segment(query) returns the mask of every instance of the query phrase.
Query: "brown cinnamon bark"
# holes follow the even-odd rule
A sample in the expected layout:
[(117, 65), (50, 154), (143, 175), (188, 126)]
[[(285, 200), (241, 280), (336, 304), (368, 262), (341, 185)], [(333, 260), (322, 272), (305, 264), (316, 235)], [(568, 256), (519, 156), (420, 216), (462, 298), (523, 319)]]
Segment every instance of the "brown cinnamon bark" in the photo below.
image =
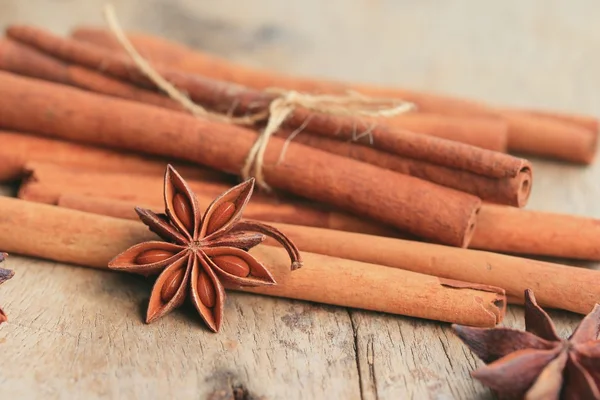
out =
[[(409, 237), (407, 235), (369, 221), (357, 218), (347, 214), (330, 211), (326, 209), (299, 204), (276, 204), (262, 203), (254, 199), (247, 206), (245, 213), (246, 218), (266, 221), (316, 227), (353, 232), (357, 232), (383, 236), (398, 237)], [(118, 218), (140, 220), (134, 209), (136, 206), (158, 211), (163, 209), (164, 205), (160, 203), (143, 203), (96, 196), (73, 194), (61, 194), (56, 204), (62, 207)], [(209, 204), (200, 203), (203, 208)]]
[[(534, 211), (484, 204), (478, 215), (478, 226), (469, 247), (493, 251), (520, 254), (549, 256), (588, 260), (600, 260), (600, 250), (597, 244), (600, 240), (600, 223), (595, 219)], [(18, 195), (23, 199), (48, 203), (100, 214), (137, 220), (137, 215), (132, 211), (136, 205), (161, 211), (163, 201), (161, 193), (162, 178), (158, 175), (148, 176), (131, 176), (127, 174), (84, 170), (31, 162), (28, 167), (32, 174), (22, 185)], [(325, 228), (384, 236), (401, 237), (406, 235), (372, 221), (325, 209), (284, 197), (276, 198), (257, 193), (246, 211), (247, 218)], [(193, 179), (188, 182), (197, 193), (202, 205), (206, 207), (214, 197), (227, 188), (226, 184), (199, 181)]]
[(117, 151), (70, 142), (32, 135), (14, 132), (0, 131), (0, 160), (0, 182), (14, 181), (23, 178), (26, 172), (25, 166), (28, 162), (49, 163), (67, 167), (84, 168), (88, 170), (134, 174), (148, 174), (162, 176), (167, 164), (174, 164), (179, 171), (191, 179), (216, 181), (229, 179), (230, 176), (216, 171), (188, 164), (175, 162), (171, 160)]
[[(302, 134), (296, 141), (336, 154), (342, 155), (426, 180), (473, 194), (488, 201), (521, 207), (525, 205), (530, 193), (532, 176), (530, 168), (523, 168), (514, 176), (499, 178), (482, 176), (470, 172), (452, 169), (430, 163), (397, 156), (364, 146), (336, 141), (323, 137)], [(75, 86), (105, 94), (129, 99), (181, 111), (181, 107), (174, 101), (147, 90), (135, 87), (86, 69), (67, 65), (21, 44), (6, 39), (0, 42), (0, 68), (13, 72)], [(448, 126), (448, 117), (420, 113), (402, 116), (402, 120), (409, 129), (426, 126), (428, 130), (435, 131), (436, 136), (443, 136)], [(474, 118), (466, 121), (477, 130), (477, 124), (504, 124), (500, 121)], [(40, 68), (37, 74), (35, 66)], [(464, 133), (471, 132), (465, 128)], [(477, 137), (485, 137), (478, 134)]]
[(577, 259), (600, 261), (600, 220), (591, 218), (560, 214), (527, 210), (517, 210), (513, 208), (488, 204), (484, 204), (478, 216), (478, 225), (470, 246), (472, 248), (519, 254), (548, 256)]
[[(470, 248), (504, 253), (554, 257), (585, 260), (600, 261), (600, 250), (597, 244), (600, 240), (600, 221), (596, 219), (518, 209), (507, 207), (484, 204), (479, 214), (477, 228), (474, 233)], [(333, 229), (343, 231), (414, 240), (418, 239), (395, 231), (386, 231), (377, 225), (365, 220), (361, 224), (353, 223), (345, 218), (335, 218), (335, 224), (331, 218), (338, 214), (332, 213), (327, 219), (329, 226), (325, 226), (322, 222), (325, 218), (294, 218), (293, 214), (282, 216), (277, 206), (265, 207), (265, 211), (261, 216), (248, 213), (248, 218), (299, 225)], [(132, 210), (136, 204), (128, 201), (73, 195), (65, 195), (60, 197), (58, 204), (65, 207), (103, 215), (136, 220), (137, 216)], [(148, 208), (160, 209), (160, 205), (153, 205)], [(298, 211), (297, 215), (303, 215), (304, 211)]]
[[(289, 259), (284, 250), (266, 246), (260, 246), (251, 252), (268, 267), (278, 284), (270, 289), (230, 288), (268, 295), (305, 300), (478, 326), (493, 326), (502, 320), (505, 310), (506, 300), (502, 290), (495, 287), (444, 280), (431, 276), (381, 266), (303, 252), (304, 268), (293, 273), (289, 272)], [(0, 216), (3, 222), (3, 228), (0, 232), (0, 241), (10, 252), (91, 267), (106, 268), (109, 260), (132, 245), (157, 238), (144, 226), (138, 222), (107, 217), (3, 197), (0, 201)]]
[[(286, 232), (303, 250), (389, 266), (453, 279), (471, 281), (505, 288), (508, 294), (516, 299), (523, 299), (523, 293), (526, 288), (534, 287), (546, 306), (570, 310), (584, 314), (589, 312), (600, 296), (600, 272), (476, 250), (462, 250), (430, 244), (331, 230), (279, 224), (278, 227)], [(92, 201), (85, 210), (92, 212), (100, 212)]]
[(592, 131), (578, 124), (562, 120), (530, 114), (526, 112), (505, 110), (501, 113), (510, 126), (519, 126), (519, 134), (510, 134), (510, 148), (515, 151), (522, 152), (528, 152), (530, 148), (536, 148), (541, 155), (576, 163), (590, 164), (594, 159), (597, 151), (598, 131)]
[(126, 82), (118, 80), (81, 66), (67, 64), (55, 58), (46, 55), (30, 47), (9, 39), (0, 39), (0, 69), (17, 74), (69, 85), (100, 93), (176, 110), (182, 110), (179, 104), (161, 94), (134, 86)]
[[(94, 196), (102, 196), (111, 198), (159, 204), (163, 202), (164, 169), (167, 165), (163, 166), (162, 174), (154, 174), (132, 175), (123, 171), (105, 172), (99, 169), (84, 169), (69, 165), (59, 165), (41, 162), (28, 162), (24, 168), (26, 174), (19, 191), (19, 196), (26, 200), (55, 204), (62, 193), (73, 193)], [(232, 186), (227, 182), (189, 179), (190, 187), (200, 195), (205, 201), (209, 201)], [(256, 197), (274, 204), (278, 201), (274, 198), (270, 198), (263, 194), (257, 193)]]
[[(68, 64), (25, 45), (9, 39), (0, 39), (0, 69), (18, 74), (65, 84), (100, 93), (176, 110), (182, 111), (180, 104), (154, 91), (138, 87), (121, 80), (115, 79), (101, 73), (81, 66)], [(507, 123), (495, 118), (465, 118), (426, 113), (412, 113), (393, 118), (393, 126), (403, 129), (456, 141), (495, 151), (506, 152), (507, 146)]]
[[(259, 89), (270, 87), (278, 87), (303, 91), (341, 93), (351, 89), (370, 95), (386, 97), (402, 98), (416, 103), (422, 111), (458, 116), (475, 116), (500, 117), (508, 120), (508, 148), (511, 150), (587, 164), (592, 162), (596, 153), (596, 147), (598, 132), (598, 119), (563, 113), (559, 115), (555, 113), (539, 111), (514, 114), (510, 110), (491, 108), (480, 103), (456, 98), (446, 97), (418, 91), (393, 88), (393, 89), (288, 76), (271, 71), (260, 70), (236, 64), (161, 38), (139, 33), (132, 33), (128, 36), (138, 50), (150, 60), (188, 72), (230, 81)], [(112, 34), (102, 29), (82, 27), (73, 31), (72, 36), (80, 40), (102, 46), (113, 51), (122, 52), (122, 47), (117, 43)]]
[[(239, 127), (210, 121), (163, 109), (85, 92), (72, 88), (0, 72), (0, 123), (6, 128), (39, 133), (57, 137), (201, 163), (229, 173), (237, 173), (245, 163), (246, 155), (256, 139), (256, 133)], [(442, 243), (463, 246), (468, 244), (480, 203), (478, 198), (417, 179), (327, 153), (292, 142), (288, 148), (283, 162), (278, 163), (284, 140), (272, 137), (266, 152), (263, 170), (267, 181), (271, 186), (389, 224), (401, 230)]]
[(589, 313), (600, 298), (600, 271), (532, 260), (483, 251), (460, 249), (424, 243), (315, 228), (278, 224), (274, 224), (283, 231), (303, 250), (316, 253), (351, 259), (434, 275), (445, 278), (475, 282), (504, 288), (508, 296), (522, 301), (525, 289), (535, 287), (537, 300), (546, 307), (563, 309), (583, 314)]
[[(95, 212), (99, 214), (138, 220), (133, 207), (140, 206), (158, 211), (164, 210), (163, 185), (164, 180), (162, 176), (134, 176), (122, 173), (111, 173), (78, 169), (40, 163), (29, 163), (26, 167), (30, 176), (22, 184), (18, 194), (21, 199), (52, 204), (57, 204), (84, 211)], [(255, 193), (252, 202), (246, 207), (245, 214), (248, 218), (344, 230), (397, 237), (399, 233), (392, 229), (380, 224), (343, 213), (332, 211), (326, 208), (308, 204), (301, 201)], [(209, 182), (190, 179), (188, 183), (195, 192), (202, 208), (207, 208), (214, 198), (231, 187), (228, 183)]]
[[(395, 155), (364, 146), (357, 145), (350, 142), (341, 142), (320, 136), (312, 135), (307, 132), (297, 135), (292, 139), (296, 142), (360, 161), (442, 185), (476, 195), (485, 201), (519, 207), (525, 206), (531, 193), (533, 179), (531, 168), (522, 168), (516, 176), (505, 177), (501, 178), (487, 177), (466, 171), (454, 169)], [(278, 136), (289, 137), (289, 132), (282, 132)]]
[(530, 109), (524, 109), (504, 108), (503, 112), (517, 112), (523, 114), (528, 114), (549, 119), (551, 119), (568, 123), (584, 128), (593, 133), (597, 134), (600, 128), (600, 121), (595, 117), (585, 115), (568, 113), (555, 111), (546, 111)]
[[(442, 109), (448, 114), (459, 116), (469, 116), (476, 115), (490, 117), (498, 117), (491, 108), (476, 102), (404, 89), (376, 87), (361, 85), (351, 85), (346, 83), (285, 75), (272, 71), (263, 70), (235, 64), (227, 60), (191, 49), (183, 45), (158, 37), (140, 33), (128, 33), (128, 37), (143, 56), (154, 62), (171, 66), (186, 72), (205, 76), (237, 83), (260, 89), (271, 87), (278, 87), (309, 92), (326, 93), (345, 93), (350, 88), (364, 93), (382, 97), (398, 97), (417, 102), (420, 108), (428, 112), (434, 109)], [(105, 30), (86, 27), (80, 27), (73, 31), (72, 36), (81, 41), (101, 46), (114, 51), (123, 52), (122, 46), (116, 41), (111, 33)]]
[(396, 128), (422, 133), (475, 146), (490, 150), (506, 153), (508, 150), (508, 124), (503, 119), (480, 116), (470, 116), (466, 117), (444, 115), (439, 113), (429, 112), (413, 112), (394, 117), (390, 125)]
[[(525, 160), (459, 143), (400, 129), (390, 129), (383, 118), (377, 120), (320, 113), (298, 107), (285, 122), (291, 128), (303, 128), (316, 134), (342, 139), (355, 140), (359, 133), (370, 132), (371, 141), (365, 137), (365, 143), (395, 154), (472, 172), (489, 177), (513, 177), (525, 169), (531, 169), (531, 165)], [(13, 39), (25, 43), (63, 60), (98, 69), (116, 77), (152, 87), (152, 83), (138, 71), (135, 65), (125, 57), (115, 55), (94, 46), (56, 36), (42, 30), (25, 26), (12, 26), (6, 32)], [(157, 67), (158, 72), (177, 87), (183, 90), (195, 101), (211, 109), (223, 112), (237, 111), (243, 113), (263, 111), (267, 110), (271, 102), (278, 95), (200, 76), (187, 74), (167, 68)]]

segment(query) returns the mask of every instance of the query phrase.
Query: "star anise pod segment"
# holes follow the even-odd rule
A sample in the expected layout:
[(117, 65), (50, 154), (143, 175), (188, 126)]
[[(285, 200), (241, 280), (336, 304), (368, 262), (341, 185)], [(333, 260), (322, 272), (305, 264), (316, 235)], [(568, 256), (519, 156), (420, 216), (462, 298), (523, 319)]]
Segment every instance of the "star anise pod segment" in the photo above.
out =
[(488, 364), (471, 373), (474, 377), (497, 392), (504, 397), (533, 399), (600, 399), (600, 343), (598, 336), (600, 329), (600, 305), (596, 305), (590, 314), (585, 317), (571, 336), (567, 339), (560, 338), (552, 321), (548, 315), (537, 303), (531, 290), (526, 290), (525, 295), (525, 314), (526, 332), (507, 328), (485, 329), (454, 325), (454, 330), (464, 343), (480, 358)]
[[(15, 273), (11, 270), (0, 268), (0, 284), (4, 283), (5, 281), (11, 279)], [(7, 317), (1, 307), (0, 309), (0, 323), (6, 322), (7, 318)], [(0, 263), (4, 261), (8, 256), (8, 254), (6, 253), (0, 252)]]
[(301, 266), (300, 254), (294, 244), (282, 233), (275, 228), (258, 222), (241, 221), (242, 213), (252, 194), (254, 183), (251, 179), (227, 191), (211, 203), (202, 216), (197, 199), (185, 181), (170, 165), (165, 175), (165, 214), (156, 214), (150, 210), (135, 208), (141, 220), (145, 224), (165, 242), (153, 241), (135, 245), (118, 256), (109, 263), (110, 268), (146, 275), (159, 275), (153, 288), (148, 309), (147, 322), (154, 321), (182, 304), (188, 296), (210, 329), (216, 332), (221, 325), (225, 292), (222, 282), (243, 286), (273, 285), (275, 281), (267, 269), (247, 251), (259, 244), (268, 236), (275, 238), (287, 249), (292, 261), (292, 270)]

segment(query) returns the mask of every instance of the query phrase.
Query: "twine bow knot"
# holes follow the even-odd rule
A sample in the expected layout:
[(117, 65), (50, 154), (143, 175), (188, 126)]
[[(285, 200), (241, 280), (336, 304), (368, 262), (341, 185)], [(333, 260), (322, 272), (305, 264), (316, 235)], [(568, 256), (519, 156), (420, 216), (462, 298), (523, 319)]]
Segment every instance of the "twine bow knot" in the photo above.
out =
[[(210, 119), (215, 121), (248, 126), (252, 126), (260, 121), (267, 120), (267, 124), (248, 153), (241, 174), (244, 179), (254, 176), (258, 185), (264, 189), (271, 190), (264, 179), (263, 168), (265, 151), (270, 139), (279, 129), (289, 116), (299, 107), (319, 113), (341, 116), (391, 117), (415, 109), (415, 104), (401, 100), (372, 98), (350, 90), (346, 95), (330, 95), (301, 93), (296, 91), (277, 88), (266, 89), (266, 91), (278, 95), (269, 105), (268, 113), (262, 111), (255, 114), (238, 117), (208, 111), (203, 107), (193, 102), (189, 97), (160, 75), (138, 52), (122, 30), (117, 20), (112, 4), (107, 4), (104, 9), (104, 15), (110, 29), (139, 70), (162, 91), (193, 115)], [(304, 129), (302, 125), (286, 141), (279, 158), (280, 163), (289, 143), (297, 133)]]
[[(264, 155), (271, 136), (276, 133), (288, 117), (299, 107), (323, 114), (376, 117), (389, 117), (410, 111), (416, 107), (411, 103), (399, 100), (370, 98), (354, 91), (349, 92), (345, 95), (318, 95), (302, 93), (297, 91), (271, 88), (265, 91), (279, 95), (270, 103), (267, 123), (264, 129), (250, 150), (241, 173), (244, 179), (254, 176), (258, 184), (265, 189), (270, 190), (264, 179), (263, 170)], [(297, 130), (287, 139), (279, 158), (279, 162), (283, 159), (287, 146), (297, 132)]]

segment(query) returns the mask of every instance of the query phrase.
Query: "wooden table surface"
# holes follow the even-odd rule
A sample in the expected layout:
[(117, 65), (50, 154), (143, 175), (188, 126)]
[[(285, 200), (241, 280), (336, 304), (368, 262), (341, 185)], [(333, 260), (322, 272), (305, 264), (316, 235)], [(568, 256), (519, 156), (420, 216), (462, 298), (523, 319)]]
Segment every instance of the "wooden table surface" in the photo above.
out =
[[(15, 256), (5, 264), (16, 271), (16, 277), (0, 288), (0, 300), (11, 320), (0, 327), (0, 398), (84, 398), (205, 399), (216, 391), (228, 399), (236, 389), (250, 392), (249, 398), (286, 399), (433, 399), (492, 398), (492, 393), (469, 377), (469, 372), (482, 364), (452, 333), (447, 324), (364, 311), (236, 293), (229, 293), (222, 333), (210, 334), (191, 310), (179, 310), (153, 324), (145, 326), (143, 319), (150, 286), (139, 278)], [(508, 105), (524, 105), (596, 113), (600, 110), (600, 30), (597, 21), (600, 4), (592, 0), (575, 2), (546, 0), (489, 2), (458, 0), (453, 2), (362, 0), (244, 1), (126, 0), (115, 2), (123, 26), (158, 33), (243, 62), (293, 72), (447, 92)], [(534, 159), (535, 185), (529, 208), (600, 217), (600, 166), (585, 168)], [(103, 0), (82, 1), (2, 0), (0, 4), (0, 28), (15, 22), (31, 22), (64, 34), (79, 23), (102, 23), (100, 10)], [(581, 318), (577, 315), (551, 311), (562, 335), (567, 335)], [(523, 328), (522, 308), (510, 307), (504, 325)]]

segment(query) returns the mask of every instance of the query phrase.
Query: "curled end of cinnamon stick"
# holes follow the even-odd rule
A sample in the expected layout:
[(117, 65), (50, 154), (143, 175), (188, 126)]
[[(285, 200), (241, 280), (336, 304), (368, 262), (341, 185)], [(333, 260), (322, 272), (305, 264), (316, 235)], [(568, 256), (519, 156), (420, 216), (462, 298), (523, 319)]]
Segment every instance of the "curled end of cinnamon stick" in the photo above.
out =
[(452, 279), (438, 278), (441, 285), (457, 289), (469, 289), (492, 293), (497, 295), (491, 300), (484, 301), (483, 297), (475, 296), (473, 299), (481, 305), (481, 306), (490, 317), (496, 325), (502, 322), (506, 312), (507, 306), (507, 297), (504, 289), (497, 287), (488, 285), (458, 281)]
[(530, 165), (525, 165), (527, 166), (522, 167), (517, 176), (516, 183), (518, 186), (517, 192), (516, 207), (524, 207), (527, 203), (531, 194), (533, 178), (532, 175), (532, 169)]

